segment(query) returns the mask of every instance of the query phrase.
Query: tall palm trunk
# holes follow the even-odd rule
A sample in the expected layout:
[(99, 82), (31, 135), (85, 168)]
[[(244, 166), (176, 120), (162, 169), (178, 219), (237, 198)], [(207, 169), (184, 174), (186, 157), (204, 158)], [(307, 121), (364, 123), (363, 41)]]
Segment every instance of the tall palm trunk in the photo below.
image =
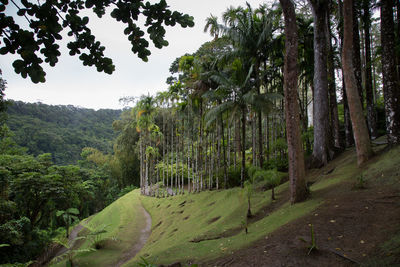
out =
[[(283, 9), (285, 21), (286, 51), (285, 57), (284, 72), (285, 109), (286, 111), (286, 127), (288, 147), (289, 167), (289, 175), (291, 195), (291, 203), (293, 204), (304, 200), (307, 196), (307, 192), (305, 177), (304, 154), (301, 139), (301, 135), (299, 117), (299, 108), (297, 98), (298, 68), (297, 64), (298, 52), (298, 39), (295, 10), (293, 3), (289, 0), (280, 0)], [(274, 190), (272, 196), (274, 199)]]
[(363, 109), (364, 97), (362, 85), (361, 59), (360, 50), (360, 39), (358, 23), (358, 15), (359, 13), (356, 6), (354, 0), (353, 2), (353, 55), (353, 71), (355, 75), (356, 81), (357, 90), (359, 94), (361, 104), (361, 108)]
[(326, 28), (326, 8), (325, 1), (319, 0), (309, 0), (312, 6), (314, 21), (314, 100), (313, 104), (314, 114), (314, 147), (312, 156), (313, 160), (313, 167), (319, 167), (324, 166), (333, 156), (330, 143), (331, 137), (329, 133), (329, 114), (327, 68)]
[(246, 142), (246, 107), (244, 104), (242, 107), (242, 129), (242, 140), (241, 149), (242, 155), (241, 174), (241, 186), (243, 189), (244, 183), (245, 166), (246, 160), (245, 154)]
[(257, 150), (256, 133), (256, 119), (255, 112), (252, 112), (251, 124), (252, 144), (252, 156), (253, 166), (257, 166)]
[(363, 20), (365, 40), (365, 90), (367, 110), (367, 119), (369, 132), (372, 139), (374, 139), (377, 137), (376, 120), (376, 116), (374, 98), (372, 83), (371, 54), (371, 44), (370, 37), (371, 39), (370, 32), (371, 23), (370, 0), (363, 0)]
[(174, 137), (173, 133), (174, 127), (172, 122), (171, 125), (171, 145), (170, 143), (171, 151), (171, 165), (170, 169), (171, 171), (170, 184), (172, 195), (173, 193), (173, 175), (173, 169), (174, 151)]
[[(339, 149), (341, 146), (339, 130), (339, 122), (337, 101), (336, 92), (335, 74), (334, 59), (334, 51), (332, 46), (330, 22), (330, 17), (329, 8), (325, 11), (327, 12), (326, 19), (326, 34), (327, 34), (326, 38), (327, 42), (328, 58), (327, 64), (328, 70), (328, 88), (329, 96), (330, 118), (330, 127), (332, 130), (334, 141), (334, 146)], [(331, 4), (329, 2), (328, 6)]]
[[(166, 139), (167, 135), (165, 134), (162, 140), (163, 140), (162, 160), (163, 161), (162, 176), (162, 183), (165, 188), (165, 154), (167, 141)], [(165, 124), (165, 114), (163, 111), (162, 121), (163, 119), (163, 133), (166, 133)]]
[(381, 42), (383, 50), (382, 55), (383, 90), (384, 94), (385, 109), (387, 120), (386, 119), (387, 136), (389, 145), (400, 144), (400, 97), (399, 78), (397, 74), (395, 62), (395, 43), (393, 13), (393, 0), (381, 0)]
[[(349, 147), (353, 145), (354, 144), (354, 140), (353, 136), (349, 110), (346, 93), (346, 86), (344, 76), (342, 71), (342, 92), (343, 100), (344, 118), (345, 140), (345, 147)], [(338, 0), (338, 14), (340, 23), (338, 23), (338, 27), (339, 37), (341, 41), (340, 45), (341, 57), (343, 54), (343, 4), (342, 0)]]
[(342, 60), (343, 62), (343, 70), (345, 78), (346, 90), (349, 106), (357, 152), (357, 161), (359, 166), (368, 160), (372, 154), (372, 150), (370, 144), (366, 122), (363, 115), (361, 103), (357, 87), (357, 83), (354, 71), (354, 67), (353, 63), (354, 57), (352, 54), (353, 50), (352, 48), (354, 39), (353, 34), (353, 4), (353, 0), (345, 0), (343, 5), (344, 17), (344, 39)]
[[(227, 165), (226, 154), (225, 137), (224, 126), (224, 122), (221, 114), (220, 120), (221, 125), (222, 143), (223, 160), (223, 164), (224, 180), (224, 188), (227, 189)], [(229, 141), (229, 136), (228, 138), (228, 143)]]

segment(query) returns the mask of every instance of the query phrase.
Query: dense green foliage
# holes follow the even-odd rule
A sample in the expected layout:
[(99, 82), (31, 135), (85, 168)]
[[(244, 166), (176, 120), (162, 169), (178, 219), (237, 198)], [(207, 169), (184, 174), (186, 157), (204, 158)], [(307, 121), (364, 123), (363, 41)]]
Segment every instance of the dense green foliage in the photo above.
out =
[[(36, 2), (28, 0), (17, 2), (5, 0), (0, 2), (0, 36), (3, 41), (0, 47), (0, 55), (19, 53), (20, 59), (15, 60), (12, 64), (16, 72), (24, 78), (29, 76), (34, 83), (45, 82), (45, 73), (42, 66), (45, 61), (51, 66), (55, 66), (61, 53), (58, 42), (63, 38), (60, 33), (64, 30), (68, 30), (69, 41), (67, 45), (71, 56), (78, 55), (84, 66), (95, 66), (99, 72), (104, 72), (110, 74), (115, 70), (112, 60), (104, 55), (105, 47), (96, 39), (88, 25), (90, 17), (80, 15), (81, 11), (91, 10), (100, 18), (106, 14), (106, 9), (110, 6), (114, 7), (109, 14), (114, 19), (125, 24), (124, 34), (128, 36), (132, 46), (131, 51), (144, 61), (147, 61), (150, 54), (148, 38), (152, 41), (155, 47), (160, 48), (167, 46), (168, 42), (164, 39), (166, 31), (164, 27), (178, 24), (184, 28), (194, 26), (193, 17), (169, 9), (165, 0), (155, 4), (145, 1), (108, 0), (102, 1), (91, 0), (81, 1), (73, 1), (65, 0)], [(145, 18), (145, 26), (138, 26), (135, 22)], [(16, 15), (10, 12), (10, 6), (17, 9)], [(26, 20), (26, 24), (20, 22), (19, 17)], [(144, 27), (149, 35), (145, 37)]]
[(11, 245), (0, 250), (0, 263), (13, 262), (24, 262), (37, 256), (53, 237), (64, 231), (63, 227), (71, 225), (72, 220), (59, 215), (69, 212), (78, 219), (78, 215), (82, 219), (102, 209), (118, 197), (120, 191), (116, 180), (112, 179), (112, 172), (106, 163), (101, 164), (95, 160), (94, 154), (99, 152), (94, 149), (86, 149), (82, 155), (84, 159), (80, 161), (80, 165), (57, 166), (53, 164), (49, 153), (36, 156), (26, 154), (26, 149), (21, 148), (13, 141), (12, 134), (6, 125), (0, 127), (0, 239), (2, 243)]
[(40, 103), (25, 103), (18, 101), (12, 101), (7, 110), (8, 114), (7, 124), (14, 133), (16, 142), (21, 146), (28, 148), (28, 153), (36, 156), (43, 153), (52, 153), (52, 161), (56, 164), (76, 164), (80, 157), (81, 150), (85, 147), (93, 147), (105, 153), (112, 153), (112, 142), (116, 135), (112, 128), (112, 124), (121, 114), (121, 110), (115, 110), (105, 109), (96, 111), (91, 109), (80, 108), (72, 106), (52, 106)]

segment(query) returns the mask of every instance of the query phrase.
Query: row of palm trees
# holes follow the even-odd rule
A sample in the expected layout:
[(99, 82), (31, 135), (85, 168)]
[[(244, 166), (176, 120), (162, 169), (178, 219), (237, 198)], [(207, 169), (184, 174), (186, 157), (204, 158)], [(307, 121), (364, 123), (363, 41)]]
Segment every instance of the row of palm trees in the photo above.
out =
[[(267, 168), (287, 160), (286, 129), (284, 112), (283, 86), (284, 48), (285, 42), (284, 25), (280, 6), (269, 7), (262, 5), (255, 10), (248, 3), (245, 7), (229, 8), (222, 14), (222, 24), (213, 14), (208, 18), (204, 30), (213, 35), (213, 41), (204, 44), (192, 55), (187, 54), (174, 61), (170, 69), (172, 76), (168, 78), (169, 90), (154, 96), (143, 96), (134, 108), (137, 129), (140, 133), (139, 150), (141, 166), (140, 183), (143, 194), (162, 196), (232, 186), (245, 184), (247, 164)], [(350, 136), (346, 136), (346, 142), (342, 141), (339, 132), (339, 116), (337, 98), (336, 71), (341, 70), (339, 54), (342, 48), (343, 34), (348, 26), (349, 16), (340, 12), (341, 0), (336, 6), (331, 0), (324, 10), (322, 1), (310, 0), (313, 16), (306, 12), (298, 13), (295, 22), (297, 33), (296, 57), (299, 70), (296, 87), (297, 94), (298, 111), (302, 133), (301, 146), (308, 153), (313, 152), (311, 161), (317, 168), (328, 163), (334, 152), (350, 144)], [(344, 107), (344, 123), (352, 121), (355, 131), (360, 124), (354, 117), (350, 121), (345, 92), (341, 101)], [(314, 108), (313, 120), (314, 130), (310, 135), (308, 107), (312, 101)], [(296, 99), (296, 94), (285, 91), (286, 103), (289, 94)], [(284, 4), (285, 18), (290, 12)], [(350, 110), (355, 105), (349, 100)], [(313, 35), (313, 25), (318, 35)], [(346, 86), (351, 87), (351, 83), (346, 80)], [(335, 46), (332, 40), (339, 40)], [(343, 18), (347, 23), (343, 28)], [(291, 73), (289, 68), (285, 78)], [(370, 122), (369, 132), (373, 132)], [(321, 54), (328, 55), (320, 58)]]
[[(168, 92), (159, 93), (157, 97), (145, 96), (138, 103), (137, 121), (141, 131), (140, 151), (142, 166), (141, 176), (142, 192), (148, 194), (155, 194), (150, 185), (161, 181), (165, 187), (176, 189), (174, 193), (184, 192), (184, 183), (189, 191), (200, 191), (206, 188), (227, 187), (233, 181), (228, 181), (228, 170), (230, 166), (240, 171), (240, 181), (236, 181), (242, 186), (245, 178), (246, 160), (251, 158), (253, 165), (264, 166), (264, 141), (263, 128), (271, 129), (271, 124), (283, 124), (282, 116), (278, 113), (272, 113), (273, 109), (282, 110), (282, 97), (277, 93), (282, 83), (282, 75), (276, 75), (267, 64), (272, 63), (276, 71), (281, 73), (282, 63), (282, 55), (269, 56), (268, 50), (273, 46), (283, 45), (282, 38), (273, 38), (274, 31), (277, 35), (280, 30), (278, 23), (272, 23), (272, 17), (278, 15), (277, 11), (268, 13), (265, 5), (255, 10), (248, 4), (246, 8), (230, 8), (223, 14), (224, 24), (218, 24), (216, 17), (212, 16), (207, 20), (205, 31), (209, 30), (214, 37), (214, 41), (204, 44), (195, 55), (188, 55), (180, 58), (178, 72), (182, 78), (171, 85)], [(152, 137), (152, 125), (156, 125), (155, 120), (154, 107), (157, 100), (162, 116), (162, 129), (163, 137), (161, 143)], [(277, 139), (285, 132), (282, 126), (280, 132), (275, 131), (272, 138)], [(251, 141), (246, 143), (248, 136), (246, 129), (251, 124)], [(269, 84), (265, 83), (266, 78), (272, 77), (271, 72), (275, 75)], [(163, 151), (152, 149), (148, 151), (143, 147), (158, 147)], [(155, 169), (155, 175), (149, 175), (148, 167)], [(250, 143), (252, 154), (246, 157)], [(240, 151), (241, 168), (238, 167)], [(157, 158), (158, 164), (152, 162)], [(156, 150), (156, 154), (148, 153)], [(261, 71), (262, 63), (265, 70)]]

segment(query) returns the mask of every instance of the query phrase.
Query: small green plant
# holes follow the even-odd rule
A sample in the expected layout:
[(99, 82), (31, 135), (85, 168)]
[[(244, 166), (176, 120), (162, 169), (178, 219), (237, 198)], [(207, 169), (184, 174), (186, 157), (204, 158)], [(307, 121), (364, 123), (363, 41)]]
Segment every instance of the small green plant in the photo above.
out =
[(305, 242), (305, 243), (309, 243), (308, 250), (307, 256), (308, 254), (309, 256), (312, 251), (317, 251), (318, 249), (316, 243), (315, 235), (314, 231), (313, 226), (314, 225), (310, 224), (310, 232), (311, 240), (312, 241), (308, 242), (303, 238), (300, 237), (299, 240)]
[(244, 229), (245, 229), (245, 232), (247, 235), (248, 231), (248, 222), (247, 217), (244, 221), (243, 219), (242, 222), (241, 222)]
[(244, 182), (244, 189), (248, 204), (247, 216), (246, 217), (248, 218), (252, 217), (251, 208), (251, 198), (254, 192), (254, 186), (252, 182), (248, 180)]
[(157, 265), (150, 263), (148, 261), (147, 262), (145, 258), (141, 257), (140, 258), (142, 262), (140, 262), (139, 261), (138, 266), (143, 267), (157, 267)]
[(91, 225), (87, 225), (84, 227), (90, 231), (87, 235), (90, 241), (90, 247), (91, 247), (97, 250), (102, 249), (107, 241), (117, 241), (117, 237), (112, 237), (108, 238), (104, 237), (104, 234), (108, 232), (106, 228), (110, 226), (108, 225), (103, 224), (99, 225), (95, 225), (89, 224)]
[(74, 249), (73, 247), (74, 243), (78, 240), (84, 239), (88, 238), (86, 236), (82, 236), (80, 237), (79, 237), (74, 238), (76, 239), (70, 240), (66, 238), (57, 238), (53, 240), (54, 242), (59, 244), (66, 248), (67, 250), (66, 252), (54, 258), (51, 262), (51, 263), (55, 263), (65, 259), (67, 259), (66, 263), (66, 267), (70, 267), (74, 266), (73, 260), (77, 255), (86, 252), (96, 251), (92, 248), (82, 249)]
[(56, 216), (58, 217), (62, 217), (64, 221), (66, 230), (66, 238), (70, 237), (69, 236), (69, 228), (73, 222), (77, 221), (79, 220), (77, 216), (78, 214), (79, 216), (79, 210), (75, 208), (70, 208), (66, 210), (60, 210), (56, 212)]
[(274, 170), (268, 170), (267, 173), (266, 177), (267, 185), (271, 187), (271, 199), (274, 200), (275, 200), (275, 187), (279, 185), (281, 181), (281, 177), (278, 172), (277, 169), (272, 169)]
[(367, 187), (367, 182), (364, 175), (361, 173), (360, 175), (356, 176), (356, 181), (353, 186), (353, 189), (366, 189)]

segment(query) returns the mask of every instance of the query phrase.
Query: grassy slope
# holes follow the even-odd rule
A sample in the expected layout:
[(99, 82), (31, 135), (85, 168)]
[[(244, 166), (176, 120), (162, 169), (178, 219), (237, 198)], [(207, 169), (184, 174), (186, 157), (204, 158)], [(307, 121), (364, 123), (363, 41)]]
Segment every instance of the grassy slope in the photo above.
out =
[[(331, 187), (343, 182), (351, 182), (363, 171), (366, 176), (373, 175), (372, 169), (383, 170), (389, 168), (393, 163), (387, 163), (398, 150), (378, 159), (361, 170), (357, 168), (355, 155), (354, 151), (346, 151), (329, 166), (332, 169), (311, 171), (307, 180), (316, 182), (311, 186), (312, 198), (305, 202), (291, 206), (288, 201), (278, 209), (257, 221), (250, 224), (248, 234), (241, 230), (232, 236), (224, 234), (232, 229), (243, 229), (243, 223), (247, 209), (247, 201), (239, 188), (222, 191), (203, 192), (198, 194), (185, 195), (167, 199), (158, 199), (141, 196), (142, 202), (153, 218), (152, 233), (146, 245), (142, 250), (127, 266), (135, 266), (135, 263), (140, 262), (140, 257), (144, 257), (147, 261), (159, 264), (170, 264), (176, 262), (192, 263), (217, 258), (249, 245), (256, 240), (267, 237), (272, 232), (285, 224), (309, 213), (323, 203), (323, 193)], [(253, 214), (271, 204), (270, 197), (271, 190), (266, 191), (257, 191), (252, 198), (252, 210)], [(278, 188), (278, 198), (282, 197), (282, 192), (288, 189), (288, 182)], [(203, 239), (203, 241), (196, 243), (190, 241)], [(329, 172), (326, 176), (323, 172)]]
[[(279, 210), (249, 226), (249, 233), (245, 234), (242, 226), (247, 210), (246, 201), (240, 199), (239, 189), (223, 191), (205, 192), (188, 196), (180, 196), (166, 200), (160, 200), (148, 198), (142, 198), (145, 206), (153, 217), (153, 231), (148, 242), (139, 254), (130, 262), (129, 266), (133, 266), (140, 256), (147, 257), (149, 262), (168, 264), (175, 262), (197, 262), (205, 259), (216, 258), (227, 253), (232, 253), (236, 250), (256, 240), (265, 236), (282, 225), (314, 209), (320, 202), (316, 199), (293, 206), (286, 204)], [(257, 212), (261, 208), (270, 202), (269, 192), (257, 194), (253, 199), (254, 204), (253, 212)], [(241, 231), (233, 236), (217, 238), (231, 229), (237, 229)], [(200, 242), (190, 242), (196, 239), (208, 239)], [(187, 201), (184, 207), (180, 207), (180, 203)], [(280, 189), (281, 191), (288, 185), (284, 184)], [(188, 215), (188, 219), (184, 220)]]
[[(245, 235), (243, 225), (247, 209), (247, 200), (241, 189), (237, 188), (221, 191), (207, 191), (196, 194), (187, 194), (171, 198), (161, 199), (140, 196), (138, 190), (133, 191), (117, 201), (91, 219), (91, 224), (111, 224), (107, 236), (115, 236), (122, 240), (119, 244), (110, 244), (97, 252), (88, 253), (79, 257), (80, 266), (105, 266), (117, 261), (124, 251), (129, 249), (139, 235), (140, 231), (144, 224), (144, 218), (137, 218), (135, 212), (141, 201), (152, 218), (152, 234), (143, 249), (131, 260), (124, 266), (136, 266), (142, 256), (150, 262), (160, 264), (170, 264), (176, 262), (188, 263), (199, 262), (223, 256), (250, 245), (254, 241), (266, 237), (272, 232), (285, 224), (309, 213), (324, 202), (324, 191), (341, 182), (353, 183), (356, 177), (362, 173), (367, 181), (374, 180), (391, 172), (395, 166), (400, 166), (399, 147), (376, 158), (361, 170), (357, 168), (354, 150), (345, 152), (330, 165), (329, 169), (309, 172), (308, 180), (316, 182), (311, 186), (312, 198), (306, 202), (290, 206), (288, 202), (284, 202), (280, 208), (249, 224), (249, 233)], [(270, 191), (257, 190), (252, 197), (252, 212), (255, 214), (271, 205)], [(278, 202), (288, 189), (288, 182), (276, 188)], [(195, 240), (204, 240), (199, 242), (191, 242)]]
[[(100, 250), (94, 252), (90, 252), (79, 255), (77, 261), (80, 266), (112, 266), (112, 264), (118, 261), (125, 251), (129, 250), (139, 237), (140, 230), (146, 225), (144, 219), (141, 214), (138, 214), (140, 203), (138, 190), (134, 190), (117, 200), (97, 214), (92, 216), (88, 224), (92, 227), (101, 227), (105, 225), (107, 232), (100, 237), (105, 239), (115, 237), (119, 241), (107, 241), (106, 245)], [(88, 239), (82, 244), (81, 248), (86, 248), (90, 246), (90, 240)]]

